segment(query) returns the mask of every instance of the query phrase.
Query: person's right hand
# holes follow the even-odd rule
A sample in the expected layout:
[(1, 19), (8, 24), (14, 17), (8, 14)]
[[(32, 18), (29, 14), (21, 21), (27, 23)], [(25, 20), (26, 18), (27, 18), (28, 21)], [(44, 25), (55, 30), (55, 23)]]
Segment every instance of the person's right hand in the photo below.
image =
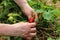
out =
[(36, 23), (31, 23), (25, 22), (21, 22), (19, 23), (13, 24), (12, 27), (13, 25), (13, 30), (12, 30), (14, 34), (12, 35), (15, 36), (20, 36), (27, 39), (30, 39), (36, 35), (36, 27), (35, 29)]

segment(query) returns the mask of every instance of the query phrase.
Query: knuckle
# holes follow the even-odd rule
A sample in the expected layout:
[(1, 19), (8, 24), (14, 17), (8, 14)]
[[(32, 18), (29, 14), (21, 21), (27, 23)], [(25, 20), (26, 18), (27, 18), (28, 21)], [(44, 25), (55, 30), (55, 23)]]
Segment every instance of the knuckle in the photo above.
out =
[(36, 31), (36, 27), (34, 30)]
[(29, 23), (27, 23), (27, 26), (31, 26), (31, 24)]
[(36, 28), (32, 28), (31, 31), (36, 31)]
[(37, 34), (35, 33), (30, 33), (31, 36), (35, 36)]

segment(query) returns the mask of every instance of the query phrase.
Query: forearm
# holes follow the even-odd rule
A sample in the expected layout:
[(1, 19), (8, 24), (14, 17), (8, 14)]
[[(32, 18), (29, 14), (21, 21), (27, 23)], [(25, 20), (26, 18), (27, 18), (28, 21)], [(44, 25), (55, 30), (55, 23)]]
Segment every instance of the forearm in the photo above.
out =
[(27, 0), (14, 0), (19, 6), (21, 9), (25, 9), (23, 8), (28, 7), (30, 6), (28, 5)]
[(0, 24), (0, 36), (5, 35), (3, 36), (7, 35), (5, 36), (11, 36), (12, 34), (12, 27), (8, 24)]

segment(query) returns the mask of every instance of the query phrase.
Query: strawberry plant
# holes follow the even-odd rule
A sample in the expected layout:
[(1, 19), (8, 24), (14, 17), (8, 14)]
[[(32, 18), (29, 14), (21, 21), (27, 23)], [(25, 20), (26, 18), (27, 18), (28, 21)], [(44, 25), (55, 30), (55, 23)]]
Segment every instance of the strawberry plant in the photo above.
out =
[[(31, 40), (37, 40), (38, 37), (38, 40), (56, 40), (54, 39), (59, 40), (60, 40), (60, 24), (58, 24), (58, 18), (60, 15), (60, 10), (56, 9), (54, 8), (56, 7), (49, 6), (45, 4), (42, 0), (28, 0), (29, 5), (35, 10), (38, 15), (38, 21), (39, 19), (37, 26), (36, 25), (37, 31), (37, 36), (36, 34), (37, 38), (36, 37)], [(25, 15), (24, 16), (19, 6), (12, 0), (1, 0), (0, 3), (0, 23), (5, 23), (12, 24), (17, 23), (22, 21), (25, 22), (30, 21), (28, 22), (32, 22), (35, 20), (32, 18), (29, 19), (29, 21)], [(12, 37), (0, 36), (3, 38), (7, 38), (9, 40), (23, 40), (23, 38), (19, 37)], [(57, 1), (52, 0), (55, 2)]]

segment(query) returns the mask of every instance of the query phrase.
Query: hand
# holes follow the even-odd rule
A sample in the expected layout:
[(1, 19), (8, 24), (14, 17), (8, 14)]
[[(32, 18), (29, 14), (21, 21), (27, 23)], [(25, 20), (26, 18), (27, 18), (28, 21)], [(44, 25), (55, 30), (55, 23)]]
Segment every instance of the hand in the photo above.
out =
[(13, 33), (13, 36), (20, 36), (27, 39), (30, 39), (36, 35), (36, 27), (35, 29), (36, 23), (31, 23), (25, 22), (21, 22), (19, 23), (11, 25), (13, 26), (13, 31), (12, 29)]
[(21, 9), (23, 12), (28, 18), (28, 19), (32, 17), (33, 16), (34, 16), (36, 21), (38, 21), (38, 17), (36, 12), (34, 12), (34, 11), (29, 5), (27, 1), (28, 0), (14, 0)]
[(33, 16), (34, 16), (34, 20), (35, 18), (37, 22), (38, 21), (38, 17), (36, 12), (34, 12), (34, 10), (29, 6), (24, 6), (26, 7), (22, 8), (23, 13), (28, 17), (28, 19), (32, 17)]

